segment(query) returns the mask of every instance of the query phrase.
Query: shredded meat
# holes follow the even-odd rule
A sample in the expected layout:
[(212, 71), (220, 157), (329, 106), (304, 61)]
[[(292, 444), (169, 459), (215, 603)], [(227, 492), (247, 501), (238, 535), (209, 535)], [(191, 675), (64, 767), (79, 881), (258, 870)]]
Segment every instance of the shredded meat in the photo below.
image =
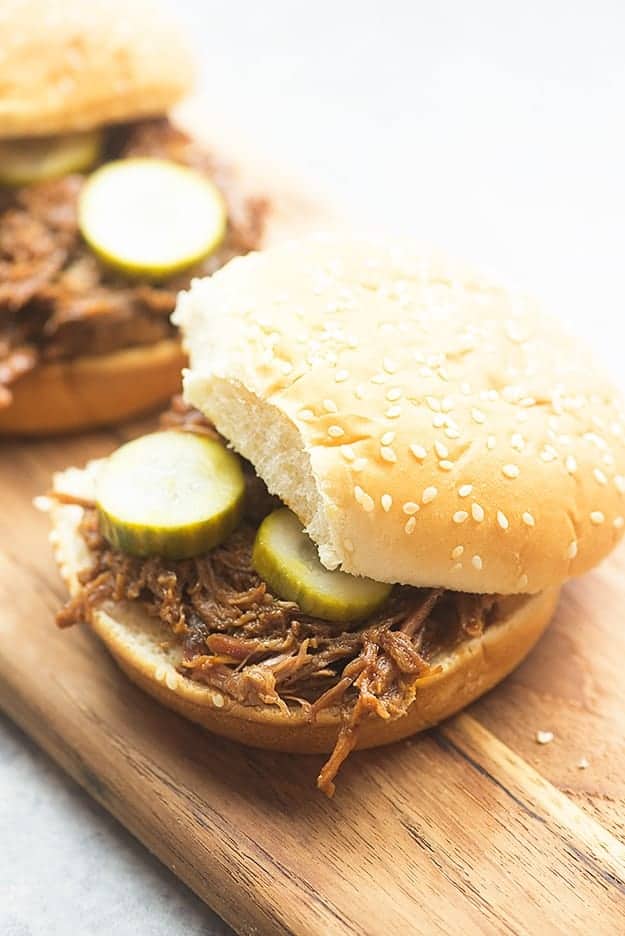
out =
[(110, 128), (103, 160), (138, 155), (163, 157), (192, 167), (215, 180), (227, 201), (229, 222), (225, 240), (217, 252), (194, 268), (159, 284), (131, 281), (103, 267), (80, 237), (77, 221), (77, 202), (85, 177), (77, 174), (0, 193), (0, 407), (10, 405), (12, 384), (43, 361), (65, 359), (84, 354), (103, 354), (122, 348), (153, 343), (174, 333), (169, 320), (179, 289), (187, 288), (192, 277), (210, 274), (234, 256), (257, 248), (261, 240), (268, 204), (262, 199), (242, 197), (231, 172), (182, 131), (163, 118)]
[[(57, 623), (64, 628), (89, 618), (91, 610), (107, 601), (137, 600), (169, 630), (182, 647), (181, 672), (191, 679), (209, 685), (244, 705), (275, 705), (288, 715), (288, 703), (301, 705), (306, 718), (314, 720), (321, 710), (340, 706), (343, 718), (335, 747), (318, 776), (318, 787), (332, 797), (336, 773), (358, 741), (359, 724), (367, 717), (393, 719), (404, 716), (414, 699), (420, 677), (435, 671), (437, 656), (465, 639), (477, 636), (498, 617), (498, 596), (450, 592), (440, 588), (424, 589), (396, 585), (382, 608), (365, 620), (339, 625), (303, 614), (297, 604), (276, 598), (252, 567), (251, 554), (256, 529), (263, 518), (279, 504), (248, 462), (242, 462), (247, 484), (243, 524), (224, 543), (203, 557), (178, 562), (130, 557), (111, 548), (100, 532), (96, 510), (82, 499), (75, 501), (85, 508), (80, 531), (93, 557), (93, 565), (81, 575), (82, 589), (58, 614)], [(221, 440), (218, 430), (177, 396), (161, 419), (163, 427), (199, 433)], [(67, 494), (58, 499), (68, 502)]]
[[(435, 670), (437, 655), (460, 641), (478, 634), (497, 616), (497, 597), (396, 586), (380, 611), (366, 619), (342, 626), (305, 615), (295, 603), (276, 598), (252, 568), (251, 553), (256, 527), (275, 502), (247, 463), (248, 487), (243, 525), (220, 546), (200, 558), (178, 562), (130, 557), (112, 549), (100, 533), (96, 509), (86, 506), (80, 530), (94, 558), (93, 566), (82, 574), (82, 590), (59, 612), (58, 623), (62, 628), (89, 618), (90, 610), (107, 601), (140, 600), (150, 615), (157, 616), (183, 648), (181, 671), (189, 678), (212, 687), (245, 705), (275, 705), (287, 714), (289, 703), (301, 705), (306, 717), (312, 720), (325, 708), (340, 706), (344, 720), (334, 749), (318, 778), (318, 787), (331, 797), (337, 772), (357, 742), (360, 723), (366, 718), (395, 719), (405, 714), (414, 699), (420, 677)], [(168, 426), (217, 433), (177, 399), (164, 421)]]

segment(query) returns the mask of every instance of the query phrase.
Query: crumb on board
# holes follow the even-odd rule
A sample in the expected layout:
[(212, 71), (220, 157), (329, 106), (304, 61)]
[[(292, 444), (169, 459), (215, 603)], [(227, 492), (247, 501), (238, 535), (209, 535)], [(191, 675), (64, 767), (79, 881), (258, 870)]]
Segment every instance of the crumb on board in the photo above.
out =
[(588, 759), (585, 757), (581, 757), (577, 764), (578, 769), (587, 769), (590, 765)]
[(535, 735), (535, 739), (538, 744), (544, 745), (550, 743), (554, 740), (554, 734), (552, 731), (542, 730), (538, 730)]

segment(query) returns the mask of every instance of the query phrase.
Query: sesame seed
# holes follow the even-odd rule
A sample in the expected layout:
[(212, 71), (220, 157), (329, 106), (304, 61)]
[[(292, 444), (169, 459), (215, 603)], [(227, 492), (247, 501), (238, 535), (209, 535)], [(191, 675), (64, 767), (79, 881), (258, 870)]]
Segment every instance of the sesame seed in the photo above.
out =
[(402, 396), (402, 391), (399, 387), (395, 387), (388, 390), (386, 394), (386, 399), (391, 402), (399, 400)]
[(518, 477), (520, 473), (520, 470), (518, 466), (514, 464), (507, 464), (502, 467), (502, 472), (504, 476), (510, 479), (514, 479)]
[(454, 466), (453, 462), (449, 460), (444, 459), (439, 461), (438, 465), (440, 469), (445, 471), (449, 471), (453, 470)]
[(332, 438), (338, 438), (342, 437), (345, 433), (344, 434), (344, 430), (341, 426), (335, 425), (330, 425), (327, 431), (328, 435)]
[(288, 376), (293, 370), (293, 365), (289, 362), (283, 362), (281, 365), (281, 370), (284, 376)]
[(398, 364), (389, 357), (385, 357), (383, 361), (383, 368), (387, 373), (392, 374), (396, 373), (398, 369)]
[(344, 548), (349, 552), (353, 552), (354, 550), (354, 545), (351, 539), (347, 538), (343, 541)]
[(525, 524), (530, 527), (535, 527), (535, 520), (534, 516), (530, 513), (526, 511), (522, 515), (522, 519)]
[(305, 421), (310, 421), (314, 419), (314, 413), (309, 409), (301, 409), (298, 414), (300, 420)]
[(374, 509), (374, 502), (370, 495), (365, 492), (360, 486), (356, 485), (353, 492), (356, 502), (367, 512), (372, 512)]
[(474, 407), (471, 411), (471, 416), (474, 421), (479, 424), (483, 424), (485, 422), (486, 418), (485, 414), (480, 410)]
[(495, 436), (491, 435), (489, 435), (487, 439), (487, 447), (489, 450), (493, 450), (495, 448), (496, 444), (496, 440)]
[(343, 445), (341, 448), (341, 452), (344, 458), (348, 461), (353, 461), (355, 458), (355, 454), (352, 447), (349, 445)]
[(509, 527), (509, 521), (506, 515), (499, 509), (497, 512), (497, 521), (499, 525), (503, 530), (507, 530)]
[(426, 402), (428, 406), (432, 411), (436, 412), (440, 412), (440, 401), (436, 397), (430, 396), (426, 396)]
[(625, 518), (619, 515), (614, 518), (613, 523), (614, 528), (619, 529), (623, 528), (625, 524)]
[(422, 503), (427, 504), (434, 500), (438, 493), (438, 489), (434, 486), (429, 486), (424, 489), (422, 496)]
[(401, 406), (397, 405), (393, 405), (387, 409), (385, 414), (388, 419), (397, 418), (401, 414), (402, 410)]
[(483, 566), (483, 562), (481, 557), (477, 554), (472, 557), (471, 562), (472, 566), (478, 571), (482, 570)]
[(440, 413), (435, 413), (432, 419), (432, 425), (436, 428), (442, 428), (445, 423), (445, 417)]
[(523, 437), (520, 433), (514, 433), (511, 438), (511, 447), (520, 452), (524, 449), (525, 445), (525, 441)]
[(578, 546), (577, 541), (573, 540), (569, 545), (567, 549), (566, 556), (567, 559), (573, 559), (577, 556), (578, 550)]
[(440, 458), (447, 458), (449, 454), (449, 451), (446, 445), (438, 440), (434, 442), (434, 447), (436, 452)]
[(406, 501), (402, 506), (402, 510), (405, 514), (410, 516), (416, 513), (420, 510), (420, 506), (415, 502), (411, 501)]
[(412, 516), (407, 521), (404, 528), (406, 533), (409, 535), (413, 533), (416, 527), (416, 517)]
[(356, 472), (360, 472), (366, 467), (367, 463), (367, 458), (363, 457), (358, 457), (352, 464), (352, 470)]
[(386, 446), (391, 445), (394, 440), (396, 433), (393, 431), (387, 431), (382, 435), (380, 440), (382, 445)]
[(518, 582), (518, 588), (521, 589), (526, 588), (528, 584), (528, 578), (527, 574), (524, 573), (519, 577)]
[(557, 453), (553, 449), (549, 447), (545, 447), (540, 455), (541, 459), (545, 462), (551, 462), (557, 459)]
[(454, 401), (452, 397), (446, 395), (441, 402), (441, 410), (446, 413), (450, 412), (454, 407)]
[(473, 503), (471, 506), (471, 512), (473, 519), (477, 522), (482, 522), (485, 516), (483, 508), (478, 503)]
[(471, 387), (469, 383), (465, 382), (460, 385), (460, 389), (464, 396), (465, 395), (470, 395), (472, 391), (471, 392)]
[(607, 478), (605, 474), (602, 470), (598, 468), (593, 468), (593, 474), (597, 482), (602, 485), (607, 485)]
[(577, 469), (577, 461), (573, 455), (567, 455), (565, 462), (565, 466), (567, 470), (570, 474), (574, 474)]
[(464, 545), (458, 545), (452, 549), (451, 554), (451, 558), (455, 560), (459, 559), (463, 555), (464, 551)]
[(446, 436), (451, 439), (456, 439), (460, 437), (460, 432), (455, 428), (451, 426), (447, 426), (444, 431)]
[(473, 489), (473, 484), (464, 484), (459, 487), (458, 491), (459, 497), (466, 497), (470, 495)]
[(335, 414), (338, 412), (338, 408), (335, 402), (331, 399), (327, 399), (323, 401), (323, 406), (326, 412), (333, 414)]
[(388, 513), (392, 507), (393, 502), (392, 495), (386, 493), (381, 496), (381, 505), (384, 511)]
[(551, 731), (538, 730), (536, 733), (535, 739), (538, 744), (543, 745), (551, 743), (554, 739), (554, 733)]
[(503, 388), (502, 394), (505, 401), (512, 403), (516, 402), (520, 397), (520, 393), (519, 388), (512, 385), (508, 385)]
[(361, 400), (365, 399), (366, 394), (366, 390), (365, 385), (361, 383), (356, 388), (354, 391), (354, 395), (357, 399)]
[(341, 369), (336, 372), (335, 377), (335, 382), (339, 383), (346, 381), (349, 377), (349, 373), (346, 369)]
[(371, 383), (378, 384), (384, 384), (387, 378), (385, 374), (378, 373), (371, 378)]
[(459, 510), (454, 513), (452, 518), (454, 522), (459, 524), (465, 522), (469, 515), (468, 512), (464, 510)]
[(590, 513), (590, 518), (591, 522), (595, 525), (600, 525), (605, 521), (605, 517), (603, 512), (597, 510)]
[(387, 462), (391, 463), (395, 463), (397, 460), (397, 456), (395, 452), (391, 447), (385, 446), (381, 446), (380, 451), (381, 458)]
[(625, 477), (621, 475), (616, 475), (614, 478), (614, 482), (617, 489), (621, 494), (625, 494)]
[(420, 461), (424, 460), (427, 456), (427, 450), (423, 446), (416, 444), (410, 444), (409, 449), (415, 458)]

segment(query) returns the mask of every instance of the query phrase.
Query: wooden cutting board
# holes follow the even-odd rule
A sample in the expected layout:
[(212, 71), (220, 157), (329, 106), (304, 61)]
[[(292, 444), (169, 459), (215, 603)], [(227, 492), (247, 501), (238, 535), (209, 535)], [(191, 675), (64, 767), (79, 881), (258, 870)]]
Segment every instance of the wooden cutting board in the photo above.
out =
[[(351, 934), (466, 934), (625, 933), (625, 550), (621, 550), (599, 570), (566, 588), (554, 623), (526, 663), (500, 687), (464, 713), (424, 736), (387, 748), (353, 755), (342, 771), (335, 800), (329, 802), (313, 786), (320, 759), (251, 751), (211, 736), (161, 707), (128, 683), (93, 636), (84, 630), (57, 631), (52, 617), (65, 595), (47, 544), (47, 518), (30, 507), (33, 496), (48, 489), (51, 471), (104, 454), (145, 426), (62, 441), (3, 444), (0, 450), (0, 705), (84, 787), (240, 933)], [(536, 730), (551, 730), (556, 738), (546, 746), (536, 744)]]

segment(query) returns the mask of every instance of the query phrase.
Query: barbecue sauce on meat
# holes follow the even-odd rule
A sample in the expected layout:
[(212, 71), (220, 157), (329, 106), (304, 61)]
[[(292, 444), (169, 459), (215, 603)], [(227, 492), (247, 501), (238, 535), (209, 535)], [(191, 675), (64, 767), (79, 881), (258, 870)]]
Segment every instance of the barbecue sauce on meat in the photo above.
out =
[[(497, 597), (396, 585), (382, 609), (369, 618), (346, 625), (332, 623), (302, 614), (297, 605), (274, 596), (252, 568), (251, 553), (257, 525), (277, 504), (249, 463), (243, 462), (247, 483), (244, 522), (226, 541), (206, 555), (181, 562), (134, 558), (113, 550), (100, 533), (96, 510), (86, 508), (80, 530), (93, 556), (93, 566), (82, 575), (83, 589), (59, 612), (58, 623), (62, 628), (87, 619), (91, 609), (109, 601), (137, 600), (168, 629), (184, 650), (181, 671), (190, 679), (209, 685), (244, 705), (276, 705), (287, 714), (289, 705), (300, 705), (311, 720), (324, 708), (340, 706), (344, 716), (336, 747), (318, 777), (318, 787), (331, 796), (337, 771), (357, 742), (359, 725), (364, 717), (396, 718), (405, 714), (414, 699), (419, 678), (431, 671), (438, 653), (482, 632), (497, 616)], [(177, 398), (162, 419), (163, 426), (219, 436), (214, 428)]]

